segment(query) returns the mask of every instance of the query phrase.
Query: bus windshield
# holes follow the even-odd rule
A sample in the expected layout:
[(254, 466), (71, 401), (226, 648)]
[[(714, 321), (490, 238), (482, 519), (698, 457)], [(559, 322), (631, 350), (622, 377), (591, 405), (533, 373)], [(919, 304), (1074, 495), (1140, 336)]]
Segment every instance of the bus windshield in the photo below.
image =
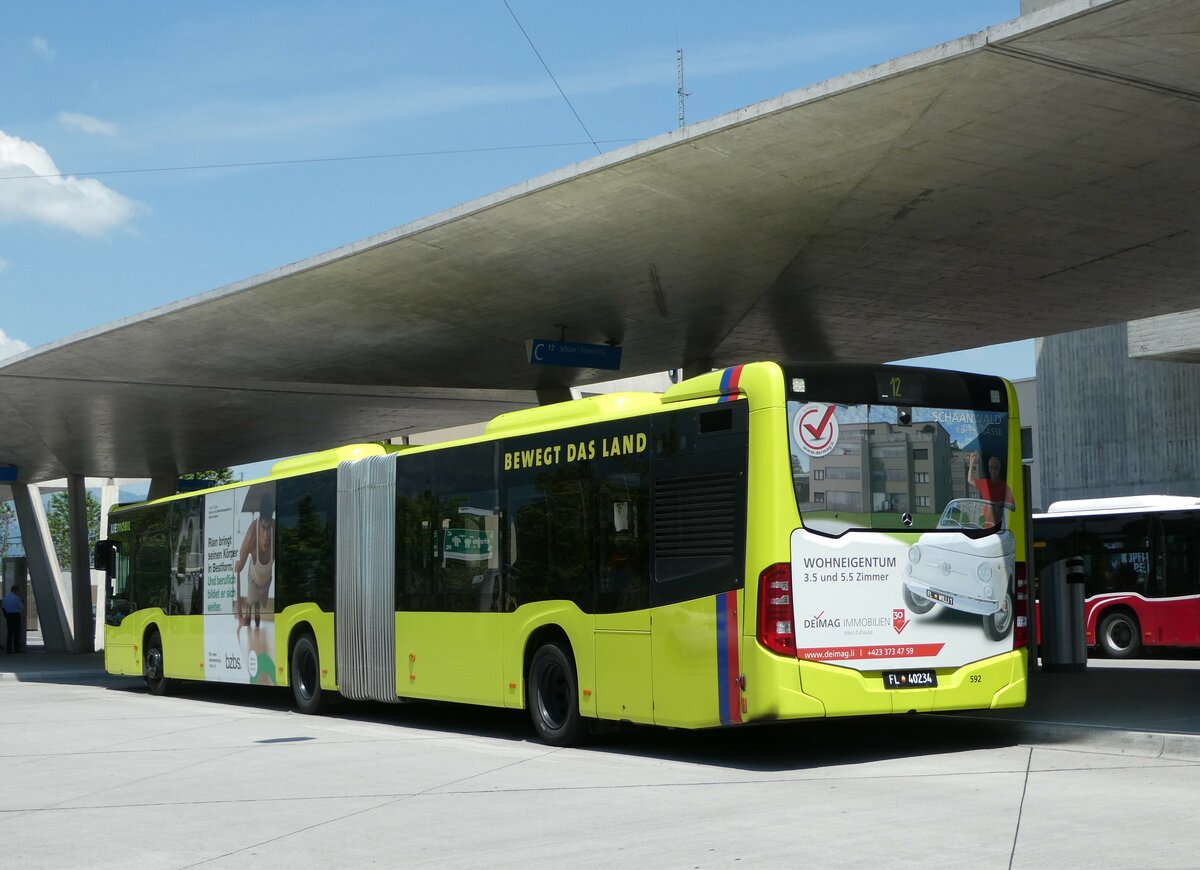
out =
[(1006, 476), (1008, 414), (1001, 411), (957, 408), (788, 401), (788, 414), (793, 480), (801, 518), (806, 529), (836, 536), (850, 529), (986, 529), (1003, 527), (1005, 515), (1015, 504)]

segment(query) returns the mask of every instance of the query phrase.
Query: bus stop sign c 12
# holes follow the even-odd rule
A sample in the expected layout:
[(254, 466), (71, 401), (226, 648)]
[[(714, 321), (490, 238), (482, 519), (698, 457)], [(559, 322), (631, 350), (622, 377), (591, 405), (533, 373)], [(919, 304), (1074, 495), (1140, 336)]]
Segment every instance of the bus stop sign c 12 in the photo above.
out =
[(608, 370), (620, 370), (622, 350), (621, 346), (602, 344), (593, 344), (555, 340), (534, 339), (526, 341), (528, 361), (531, 365), (547, 365)]

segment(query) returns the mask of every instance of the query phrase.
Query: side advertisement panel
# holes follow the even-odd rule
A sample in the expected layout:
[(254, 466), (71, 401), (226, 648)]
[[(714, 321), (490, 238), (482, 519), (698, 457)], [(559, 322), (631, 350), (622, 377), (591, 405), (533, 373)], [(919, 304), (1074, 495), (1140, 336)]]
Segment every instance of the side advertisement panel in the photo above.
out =
[(204, 639), (206, 680), (275, 685), (275, 644), (274, 621), (275, 577), (275, 483), (267, 482), (240, 489), (205, 495)]

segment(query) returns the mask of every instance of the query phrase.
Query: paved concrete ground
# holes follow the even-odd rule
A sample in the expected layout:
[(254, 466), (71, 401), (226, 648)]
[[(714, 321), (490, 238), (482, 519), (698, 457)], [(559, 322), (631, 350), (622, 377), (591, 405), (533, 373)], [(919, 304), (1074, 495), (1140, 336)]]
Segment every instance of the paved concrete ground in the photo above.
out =
[(606, 736), (584, 749), (559, 750), (537, 744), (522, 714), (433, 704), (341, 706), (325, 718), (291, 713), (288, 693), (196, 684), (167, 699), (147, 696), (140, 680), (104, 675), (100, 656), (56, 656), (35, 652), (0, 658), (0, 864), (7, 868), (509, 867), (528, 866), (705, 868), (770, 866), (853, 867), (1094, 868), (1098, 866), (1189, 868), (1200, 866), (1200, 662), (1155, 660), (1119, 667), (1093, 662), (1084, 674), (1033, 674), (1030, 707), (1000, 714), (834, 720), (711, 732), (627, 729)]

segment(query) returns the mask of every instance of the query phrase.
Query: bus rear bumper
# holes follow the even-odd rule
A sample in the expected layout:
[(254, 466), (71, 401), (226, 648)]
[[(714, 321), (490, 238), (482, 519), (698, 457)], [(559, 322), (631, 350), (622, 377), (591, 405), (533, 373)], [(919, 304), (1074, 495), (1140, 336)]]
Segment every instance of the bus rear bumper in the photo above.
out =
[(981, 710), (1020, 707), (1026, 702), (1028, 652), (1020, 649), (955, 668), (937, 668), (938, 687), (934, 688), (889, 689), (884, 686), (883, 671), (860, 671), (846, 667), (788, 659), (764, 652), (749, 656), (747, 662), (746, 721), (865, 715), (911, 712), (940, 712), (976, 709)]

